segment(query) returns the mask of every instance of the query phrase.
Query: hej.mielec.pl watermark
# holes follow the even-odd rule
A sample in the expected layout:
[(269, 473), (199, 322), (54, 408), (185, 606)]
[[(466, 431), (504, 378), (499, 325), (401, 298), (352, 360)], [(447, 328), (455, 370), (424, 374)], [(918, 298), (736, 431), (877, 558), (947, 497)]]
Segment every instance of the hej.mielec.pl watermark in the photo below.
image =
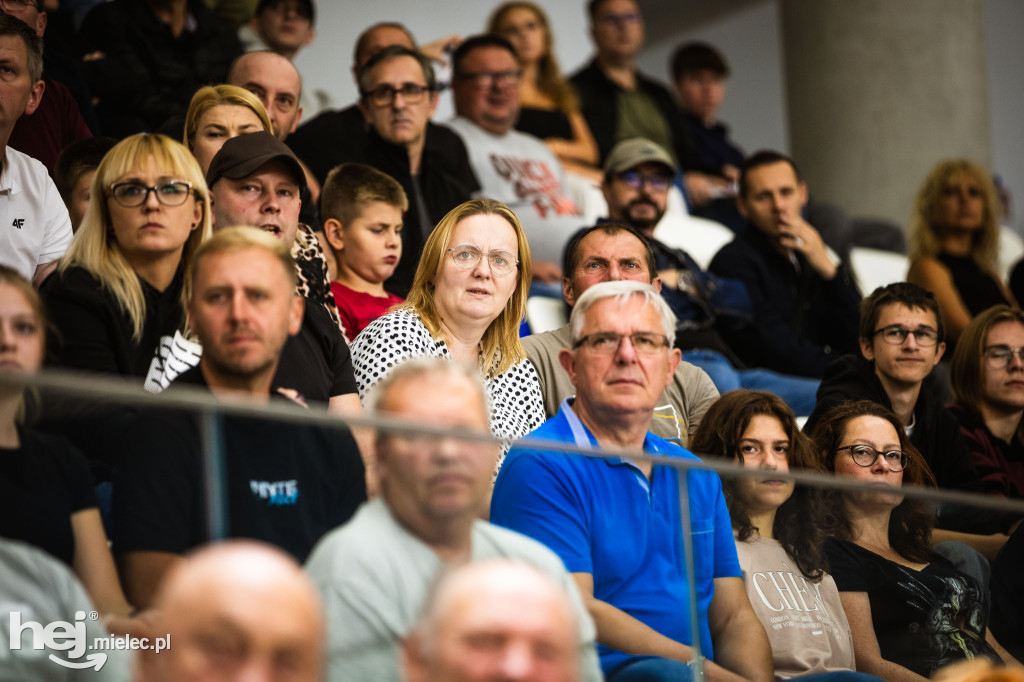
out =
[[(64, 667), (77, 669), (94, 668), (99, 671), (107, 661), (107, 654), (102, 651), (151, 650), (157, 653), (169, 649), (171, 644), (170, 633), (163, 637), (146, 638), (130, 637), (94, 637), (91, 644), (88, 640), (86, 618), (94, 621), (99, 618), (95, 611), (75, 613), (75, 622), (55, 621), (45, 625), (32, 621), (22, 622), (20, 612), (12, 611), (10, 615), (9, 632), (9, 646), (12, 651), (21, 650), (24, 633), (31, 633), (31, 649), (64, 652), (65, 659), (51, 653), (47, 658)], [(88, 654), (82, 659), (88, 649)]]

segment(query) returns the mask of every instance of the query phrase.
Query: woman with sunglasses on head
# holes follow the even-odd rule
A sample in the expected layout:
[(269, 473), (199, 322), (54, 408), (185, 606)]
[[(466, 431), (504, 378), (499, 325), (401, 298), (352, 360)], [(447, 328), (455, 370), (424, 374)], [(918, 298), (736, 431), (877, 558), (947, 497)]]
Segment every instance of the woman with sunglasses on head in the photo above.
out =
[(197, 162), (184, 146), (162, 135), (138, 134), (119, 142), (102, 160), (93, 179), (91, 203), (68, 251), (41, 291), (57, 333), (50, 347), (57, 365), (67, 368), (139, 378), (150, 391), (160, 391), (181, 372), (198, 363), (198, 346), (186, 339), (183, 299), (189, 263), (200, 242), (210, 234), (210, 206), (205, 182)]
[(870, 401), (842, 403), (826, 413), (810, 433), (820, 467), (842, 477), (874, 486), (870, 491), (823, 491), (823, 503), (815, 521), (829, 537), (825, 549), (853, 635), (857, 668), (888, 681), (923, 680), (948, 663), (983, 656), (1014, 662), (987, 630), (988, 611), (985, 595), (980, 585), (930, 549), (934, 511), (931, 504), (902, 495), (899, 490), (903, 483), (934, 487), (934, 479), (918, 450), (910, 444), (897, 418), (890, 410)]
[(401, 307), (371, 322), (350, 345), (360, 398), (365, 399), (370, 388), (386, 376), (395, 366), (412, 358), (427, 356), (444, 358), (476, 368), (484, 379), (491, 405), (490, 427), (494, 436), (514, 441), (544, 423), (545, 415), (537, 372), (524, 353), (518, 334), (531, 277), (530, 249), (517, 217), (506, 205), (491, 199), (475, 199), (457, 206), (442, 219), (425, 243), (409, 295)]
[(950, 409), (961, 425), (961, 432), (966, 438), (973, 463), (988, 493), (999, 496), (1024, 498), (1024, 311), (1001, 305), (992, 307), (974, 318), (961, 335), (951, 365), (953, 404)]

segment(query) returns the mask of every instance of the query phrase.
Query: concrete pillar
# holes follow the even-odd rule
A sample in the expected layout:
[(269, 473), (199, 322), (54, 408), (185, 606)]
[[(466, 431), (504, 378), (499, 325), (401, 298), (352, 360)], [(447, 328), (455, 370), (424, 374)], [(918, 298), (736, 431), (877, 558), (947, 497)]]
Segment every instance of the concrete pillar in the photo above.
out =
[(786, 95), (791, 150), (817, 199), (837, 204), (853, 216), (874, 216), (890, 219), (905, 227), (911, 212), (913, 197), (928, 171), (940, 159), (956, 156), (969, 157), (991, 168), (990, 119), (983, 28), (983, 0), (780, 0)]

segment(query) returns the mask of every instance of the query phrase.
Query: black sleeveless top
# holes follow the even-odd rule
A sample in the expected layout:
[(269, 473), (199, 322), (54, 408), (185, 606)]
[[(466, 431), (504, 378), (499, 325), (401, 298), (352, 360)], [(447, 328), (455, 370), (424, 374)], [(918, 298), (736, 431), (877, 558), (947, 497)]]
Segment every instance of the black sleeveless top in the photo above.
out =
[(997, 304), (1006, 304), (1010, 303), (1005, 297), (998, 281), (979, 267), (977, 263), (969, 256), (956, 256), (944, 253), (940, 253), (935, 257), (950, 270), (954, 284), (972, 317)]
[(568, 115), (563, 111), (523, 107), (520, 111), (519, 118), (515, 128), (520, 131), (533, 135), (542, 139), (553, 138), (572, 140), (574, 136)]

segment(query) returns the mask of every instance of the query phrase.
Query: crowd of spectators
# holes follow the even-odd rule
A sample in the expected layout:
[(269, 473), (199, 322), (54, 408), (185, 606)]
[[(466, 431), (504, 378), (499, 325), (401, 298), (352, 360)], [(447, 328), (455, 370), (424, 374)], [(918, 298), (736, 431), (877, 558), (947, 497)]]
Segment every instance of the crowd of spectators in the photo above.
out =
[[(816, 208), (797, 161), (774, 149), (745, 154), (718, 118), (730, 65), (712, 44), (682, 43), (670, 58), (671, 87), (637, 69), (645, 23), (637, 0), (590, 0), (585, 6), (595, 54), (575, 75), (563, 75), (544, 8), (518, 0), (496, 6), (481, 34), (418, 44), (405, 25), (386, 21), (364, 29), (352, 49), (358, 101), (339, 110), (325, 93), (306, 91), (293, 59), (317, 38), (314, 0), (110, 0), (57, 6), (52, 0), (0, 0), (0, 193), (10, 225), (0, 235), (0, 622), (0, 661), (15, 679), (49, 679), (85, 664), (80, 647), (35, 646), (60, 620), (69, 633), (164, 638), (168, 651), (89, 653), (90, 679), (171, 681), (220, 674), (331, 681), (553, 680), (710, 680), (920, 681), (965, 658), (1017, 665), (1024, 652), (1024, 514), (957, 503), (934, 505), (903, 492), (904, 484), (1011, 500), (1024, 499), (1024, 316), (1017, 304), (1024, 262), (1007, 282), (997, 270), (1000, 206), (990, 172), (968, 159), (938, 161), (911, 208), (907, 280), (861, 292), (843, 247), (843, 226)], [(145, 406), (25, 388), (23, 379), (48, 367), (119, 382), (147, 398)], [(733, 237), (704, 264), (685, 245), (693, 216), (720, 223)], [(530, 296), (564, 302), (567, 324), (533, 334), (525, 322)], [(231, 412), (209, 423), (181, 405), (190, 400), (216, 406), (255, 406), (284, 420)], [(450, 66), (453, 119), (433, 121), (443, 91), (437, 70)], [(690, 470), (698, 457), (737, 464), (747, 476)], [(819, 474), (860, 488), (796, 485), (789, 472)], [(366, 416), (410, 425), (413, 431), (347, 427)], [(594, 458), (557, 453), (559, 444), (613, 452)], [(583, 216), (598, 196), (597, 222)]]

